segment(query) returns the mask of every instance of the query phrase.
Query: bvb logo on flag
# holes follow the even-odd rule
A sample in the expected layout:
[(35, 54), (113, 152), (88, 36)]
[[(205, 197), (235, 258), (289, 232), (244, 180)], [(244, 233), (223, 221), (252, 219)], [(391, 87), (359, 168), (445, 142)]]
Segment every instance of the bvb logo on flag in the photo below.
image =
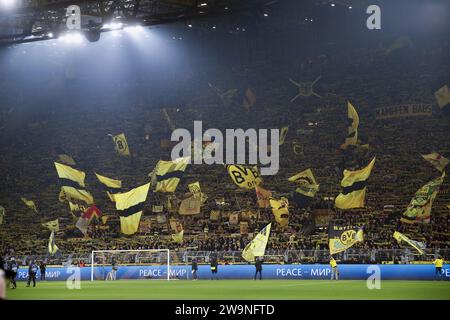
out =
[(355, 241), (356, 235), (356, 231), (354, 230), (349, 230), (342, 233), (340, 238), (341, 242), (345, 245), (350, 245)]

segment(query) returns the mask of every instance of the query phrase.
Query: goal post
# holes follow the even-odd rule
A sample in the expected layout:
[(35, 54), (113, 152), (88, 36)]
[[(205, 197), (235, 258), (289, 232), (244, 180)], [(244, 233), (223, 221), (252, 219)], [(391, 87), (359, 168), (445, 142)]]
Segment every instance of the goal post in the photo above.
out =
[(170, 280), (170, 249), (137, 249), (135, 250), (93, 250), (91, 253), (91, 281), (94, 281), (94, 272), (96, 267), (112, 266), (113, 259), (118, 265), (122, 265), (134, 266), (139, 265), (144, 266), (159, 265), (166, 264), (167, 266), (166, 270), (167, 274), (166, 280)]

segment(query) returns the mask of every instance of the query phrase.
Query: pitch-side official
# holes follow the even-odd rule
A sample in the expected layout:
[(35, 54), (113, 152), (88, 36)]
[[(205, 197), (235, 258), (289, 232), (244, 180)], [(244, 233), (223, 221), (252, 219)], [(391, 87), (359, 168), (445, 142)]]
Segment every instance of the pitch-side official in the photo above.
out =
[(331, 275), (331, 279), (332, 281), (335, 277), (335, 280), (338, 280), (338, 268), (336, 260), (331, 256), (330, 263), (331, 268), (332, 270)]

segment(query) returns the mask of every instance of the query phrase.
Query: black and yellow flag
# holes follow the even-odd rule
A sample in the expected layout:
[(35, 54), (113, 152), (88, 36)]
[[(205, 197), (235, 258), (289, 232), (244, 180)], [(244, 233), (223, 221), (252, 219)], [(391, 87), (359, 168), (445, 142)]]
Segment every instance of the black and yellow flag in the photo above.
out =
[(155, 192), (174, 192), (176, 189), (187, 167), (189, 159), (188, 157), (185, 158), (181, 158), (174, 161), (166, 161), (160, 160), (157, 164), (155, 169), (152, 175), (152, 183), (156, 183)]
[(2, 206), (0, 206), (0, 225), (3, 224), (5, 213), (6, 215), (6, 211), (4, 207)]
[(344, 170), (343, 174), (344, 176), (341, 182), (342, 190), (340, 194), (336, 197), (335, 202), (335, 206), (340, 209), (362, 208), (365, 204), (365, 198), (367, 181), (371, 173), (373, 167), (375, 163), (376, 158), (373, 158), (369, 165), (362, 169), (355, 171)]
[(122, 133), (116, 136), (110, 135), (112, 138), (115, 145), (115, 149), (118, 154), (124, 156), (130, 156), (130, 152), (128, 144), (124, 133)]
[(291, 182), (298, 184), (298, 188), (295, 190), (293, 198), (294, 202), (300, 207), (307, 207), (319, 189), (319, 186), (316, 181), (313, 174), (311, 169), (307, 169), (287, 179)]
[(246, 189), (252, 189), (261, 184), (262, 180), (261, 176), (259, 174), (258, 170), (256, 166), (252, 167), (247, 167), (243, 165), (227, 165), (226, 168), (232, 180), (238, 187)]
[(445, 175), (445, 171), (441, 176), (432, 180), (420, 188), (415, 194), (403, 215), (401, 219), (401, 222), (410, 224), (415, 223), (429, 223), (430, 221), (432, 205), (443, 182)]
[(74, 169), (69, 166), (54, 162), (59, 177), (61, 186), (61, 190), (59, 195), (59, 199), (61, 202), (66, 201), (78, 200), (83, 201), (88, 204), (93, 204), (93, 198), (91, 194), (85, 189), (85, 173), (81, 171)]
[(95, 174), (100, 182), (105, 186), (106, 186), (106, 192), (111, 201), (114, 202), (114, 194), (119, 192), (122, 187), (122, 183), (120, 180), (116, 180), (96, 173)]
[(346, 250), (358, 242), (363, 242), (363, 232), (362, 228), (351, 226), (343, 226), (331, 225), (329, 231), (329, 236), (328, 234), (329, 242), (329, 246), (330, 254), (332, 255)]
[(348, 114), (348, 130), (347, 137), (344, 144), (340, 146), (343, 149), (347, 148), (350, 145), (357, 145), (358, 137), (359, 116), (356, 110), (353, 105), (349, 102), (347, 102)]
[(114, 198), (116, 203), (116, 208), (118, 211), (120, 219), (121, 231), (123, 233), (129, 235), (136, 233), (138, 230), (141, 217), (143, 209), (147, 196), (150, 185), (150, 183), (146, 184), (131, 190), (125, 193), (119, 193), (115, 194)]
[(270, 199), (270, 204), (272, 208), (272, 213), (274, 214), (276, 222), (282, 227), (286, 227), (289, 223), (289, 204), (288, 199), (287, 199), (283, 197), (279, 200), (277, 200), (273, 198)]

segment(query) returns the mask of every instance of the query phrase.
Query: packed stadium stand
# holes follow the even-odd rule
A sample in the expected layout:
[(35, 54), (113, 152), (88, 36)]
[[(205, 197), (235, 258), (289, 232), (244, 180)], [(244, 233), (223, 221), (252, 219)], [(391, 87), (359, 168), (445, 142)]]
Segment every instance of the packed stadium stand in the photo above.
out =
[[(450, 260), (449, 216), (450, 184), (447, 176), (433, 205), (430, 224), (405, 224), (399, 221), (414, 194), (422, 185), (441, 174), (420, 156), (435, 151), (447, 157), (450, 153), (450, 121), (436, 105), (433, 94), (434, 79), (450, 72), (450, 63), (435, 65), (433, 61), (443, 62), (449, 43), (436, 43), (388, 52), (375, 46), (302, 57), (289, 61), (264, 57), (234, 66), (215, 65), (207, 70), (189, 70), (183, 79), (167, 73), (167, 81), (184, 90), (166, 90), (155, 103), (151, 98), (128, 101), (111, 90), (107, 101), (95, 98), (100, 92), (94, 93), (91, 104), (79, 105), (67, 98), (47, 103), (51, 107), (34, 111), (20, 124), (20, 128), (11, 134), (14, 101), (3, 107), (0, 123), (3, 138), (0, 144), (0, 204), (7, 210), (0, 228), (0, 251), (9, 257), (14, 256), (24, 264), (31, 258), (45, 259), (50, 263), (64, 263), (67, 259), (88, 261), (92, 250), (170, 248), (175, 263), (186, 263), (185, 253), (206, 257), (213, 251), (218, 252), (221, 263), (243, 262), (240, 253), (255, 234), (269, 222), (274, 222), (266, 253), (268, 260), (296, 263), (329, 261), (327, 227), (330, 223), (364, 226), (364, 241), (341, 254), (340, 259), (349, 263), (418, 260), (430, 260), (397, 243), (391, 234), (398, 230), (413, 239), (425, 242), (430, 256), (440, 254)], [(278, 227), (270, 209), (257, 208), (255, 190), (243, 190), (234, 185), (223, 165), (189, 165), (174, 195), (180, 199), (188, 192), (187, 184), (198, 181), (208, 198), (199, 215), (185, 216), (166, 210), (167, 194), (149, 192), (139, 232), (131, 236), (122, 236), (114, 204), (109, 201), (93, 172), (124, 181), (123, 189), (127, 190), (151, 181), (149, 175), (159, 159), (170, 160), (170, 150), (165, 140), (170, 139), (170, 129), (161, 108), (166, 109), (176, 127), (193, 130), (193, 120), (203, 120), (203, 128), (279, 128), (289, 125), (285, 143), (280, 148), (280, 170), (276, 175), (263, 177), (265, 189), (271, 190), (275, 198), (287, 196), (295, 190), (295, 185), (287, 181), (288, 177), (307, 168), (312, 169), (320, 188), (309, 208), (300, 209), (290, 202), (288, 228)], [(93, 193), (96, 204), (108, 218), (106, 222), (94, 220), (89, 227), (87, 238), (75, 227), (76, 220), (65, 203), (58, 201), (59, 186), (54, 164), (61, 150), (72, 156), (78, 169), (87, 172), (86, 188)], [(368, 182), (365, 209), (336, 210), (333, 199), (339, 194), (343, 169), (363, 168), (376, 156), (376, 163)], [(433, 115), (376, 119), (375, 108), (402, 104), (433, 104)], [(207, 82), (225, 91), (234, 88), (242, 91), (240, 84), (250, 84), (257, 100), (250, 110), (243, 108), (240, 96), (226, 108)], [(347, 135), (347, 100), (352, 102), (360, 116), (360, 141), (369, 148), (339, 148)], [(314, 89), (321, 97), (301, 97), (290, 103), (298, 89), (288, 80), (311, 81), (321, 76)], [(60, 228), (54, 237), (60, 252), (54, 257), (47, 254), (49, 231), (41, 224), (59, 217)], [(126, 133), (132, 157), (117, 157), (109, 134)], [(177, 218), (184, 227), (184, 240), (182, 244), (172, 242), (170, 218)], [(65, 96), (86, 94), (75, 81), (67, 80), (59, 86)], [(145, 81), (133, 83), (116, 81), (117, 91), (145, 92)], [(25, 206), (21, 196), (36, 202), (38, 213)], [(248, 222), (248, 231), (242, 230), (240, 222)], [(229, 217), (235, 213), (240, 214), (237, 222)], [(189, 91), (189, 99), (176, 99)], [(165, 206), (161, 213), (152, 212), (161, 205)], [(301, 146), (294, 152), (293, 141)]]

